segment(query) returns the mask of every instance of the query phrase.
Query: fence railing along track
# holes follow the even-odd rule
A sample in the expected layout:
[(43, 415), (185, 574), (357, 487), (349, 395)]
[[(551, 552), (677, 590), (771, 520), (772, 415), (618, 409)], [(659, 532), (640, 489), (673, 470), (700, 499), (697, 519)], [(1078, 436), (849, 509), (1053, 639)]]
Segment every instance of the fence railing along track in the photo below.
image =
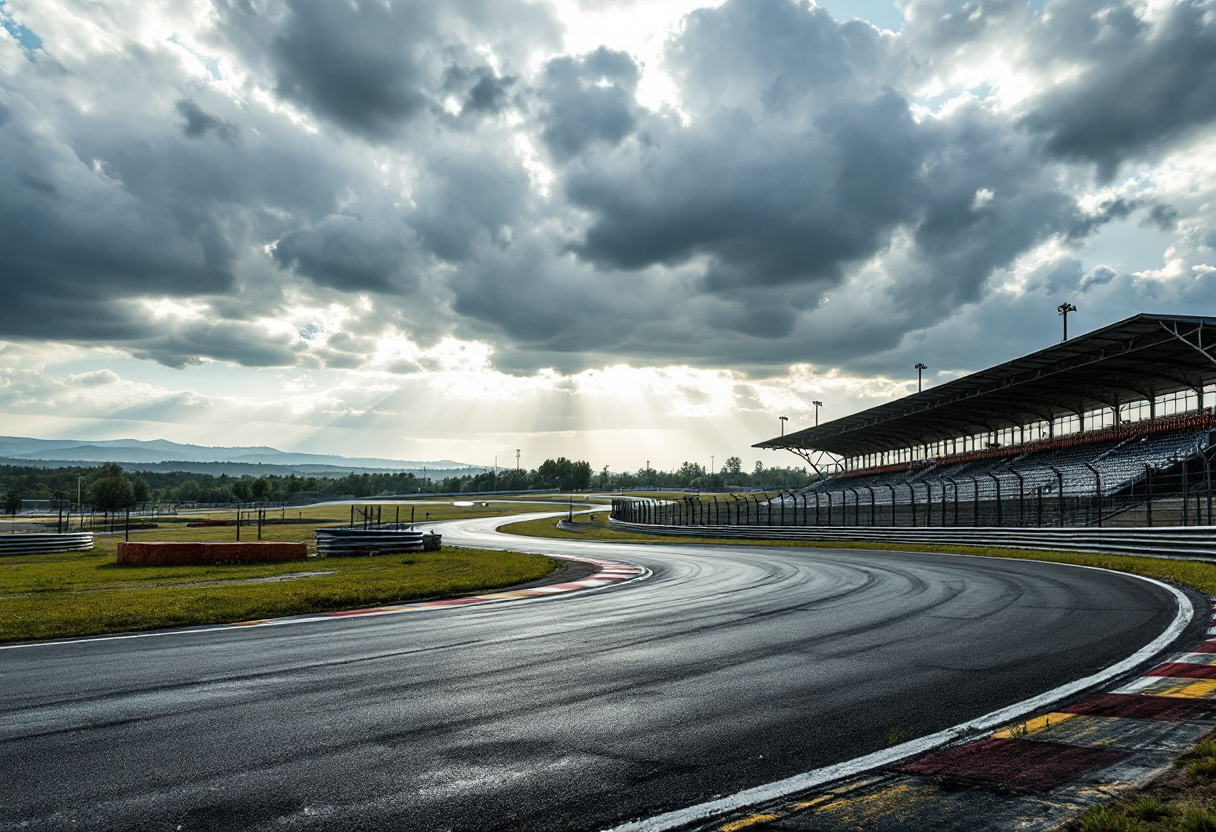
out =
[(673, 536), (784, 541), (811, 541), (816, 542), (849, 541), (964, 545), (1094, 552), (1216, 561), (1216, 526), (1129, 528), (1113, 528), (1103, 529), (1080, 527), (1014, 529), (998, 527), (887, 527), (703, 526), (689, 525), (677, 526), (625, 522), (613, 519), (610, 525), (619, 530)]

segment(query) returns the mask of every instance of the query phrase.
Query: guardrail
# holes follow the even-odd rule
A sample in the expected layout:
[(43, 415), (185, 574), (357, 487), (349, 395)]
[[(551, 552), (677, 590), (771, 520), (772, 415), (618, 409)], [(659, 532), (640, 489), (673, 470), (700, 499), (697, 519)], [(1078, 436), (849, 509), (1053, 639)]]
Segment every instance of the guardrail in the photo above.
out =
[(939, 527), (770, 527), (746, 526), (670, 526), (634, 523), (610, 519), (611, 526), (621, 530), (672, 536), (819, 542), (842, 541), (886, 542), (987, 546), (1093, 552), (1216, 561), (1216, 526), (1113, 528), (1100, 529), (1079, 527), (1014, 529), (998, 527), (943, 528)]
[(360, 556), (406, 552), (437, 551), (441, 543), (441, 536), (411, 529), (383, 528), (318, 528), (315, 533), (318, 556), (328, 557)]
[(69, 532), (67, 533), (24, 533), (0, 534), (0, 556), (32, 554), (44, 554), (93, 549), (94, 537), (92, 532)]

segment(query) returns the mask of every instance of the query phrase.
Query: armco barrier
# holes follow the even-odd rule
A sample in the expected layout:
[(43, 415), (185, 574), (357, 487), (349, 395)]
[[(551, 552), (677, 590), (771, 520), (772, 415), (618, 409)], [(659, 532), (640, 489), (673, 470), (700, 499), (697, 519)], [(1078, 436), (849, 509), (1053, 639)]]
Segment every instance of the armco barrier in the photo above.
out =
[(939, 527), (774, 527), (752, 526), (662, 526), (610, 520), (612, 527), (622, 530), (661, 535), (787, 541), (857, 541), (989, 546), (1038, 549), (1068, 550), (1216, 561), (1216, 526), (1132, 528), (1045, 528), (971, 527), (961, 528)]
[(308, 556), (306, 543), (279, 542), (122, 542), (118, 544), (117, 563), (128, 565), (200, 565), (222, 563), (259, 563), (303, 560)]
[(424, 552), (424, 537), (436, 537), (433, 548), (438, 549), (438, 535), (425, 535), (420, 531), (411, 529), (359, 528), (318, 528), (316, 532), (317, 555), (328, 557), (361, 556), (407, 552)]
[(0, 534), (0, 556), (55, 553), (93, 549), (93, 532), (68, 532), (66, 533), (22, 533)]

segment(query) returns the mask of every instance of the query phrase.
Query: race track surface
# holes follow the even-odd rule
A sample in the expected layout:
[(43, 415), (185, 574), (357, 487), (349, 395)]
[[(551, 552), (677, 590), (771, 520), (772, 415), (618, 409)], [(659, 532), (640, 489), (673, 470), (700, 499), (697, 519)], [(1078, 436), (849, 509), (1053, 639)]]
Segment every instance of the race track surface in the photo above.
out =
[(1176, 605), (1166, 590), (1124, 575), (1035, 562), (852, 550), (612, 545), (488, 536), (498, 518), (441, 525), (447, 542), (605, 557), (647, 565), (654, 577), (618, 588), (524, 603), (148, 638), (45, 645), (0, 651), (0, 829), (183, 830), (215, 829), (524, 830), (597, 829), (679, 808), (884, 748), (892, 728), (916, 736), (946, 728), (1107, 667), (1148, 643), (1170, 624)]

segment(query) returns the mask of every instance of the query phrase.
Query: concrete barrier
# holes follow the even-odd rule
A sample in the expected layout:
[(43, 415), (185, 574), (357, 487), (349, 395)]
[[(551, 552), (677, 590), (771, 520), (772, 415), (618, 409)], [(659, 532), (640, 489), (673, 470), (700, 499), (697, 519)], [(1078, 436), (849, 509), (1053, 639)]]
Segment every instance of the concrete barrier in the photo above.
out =
[(128, 565), (162, 566), (179, 565), (204, 565), (222, 563), (260, 563), (304, 560), (308, 556), (306, 543), (279, 542), (123, 542), (118, 544), (117, 563)]
[(660, 535), (786, 541), (838, 541), (892, 542), (1081, 551), (1212, 561), (1216, 561), (1216, 526), (1129, 528), (1055, 527), (1014, 528), (1006, 527), (887, 527), (673, 526), (632, 523), (610, 519), (611, 528)]

